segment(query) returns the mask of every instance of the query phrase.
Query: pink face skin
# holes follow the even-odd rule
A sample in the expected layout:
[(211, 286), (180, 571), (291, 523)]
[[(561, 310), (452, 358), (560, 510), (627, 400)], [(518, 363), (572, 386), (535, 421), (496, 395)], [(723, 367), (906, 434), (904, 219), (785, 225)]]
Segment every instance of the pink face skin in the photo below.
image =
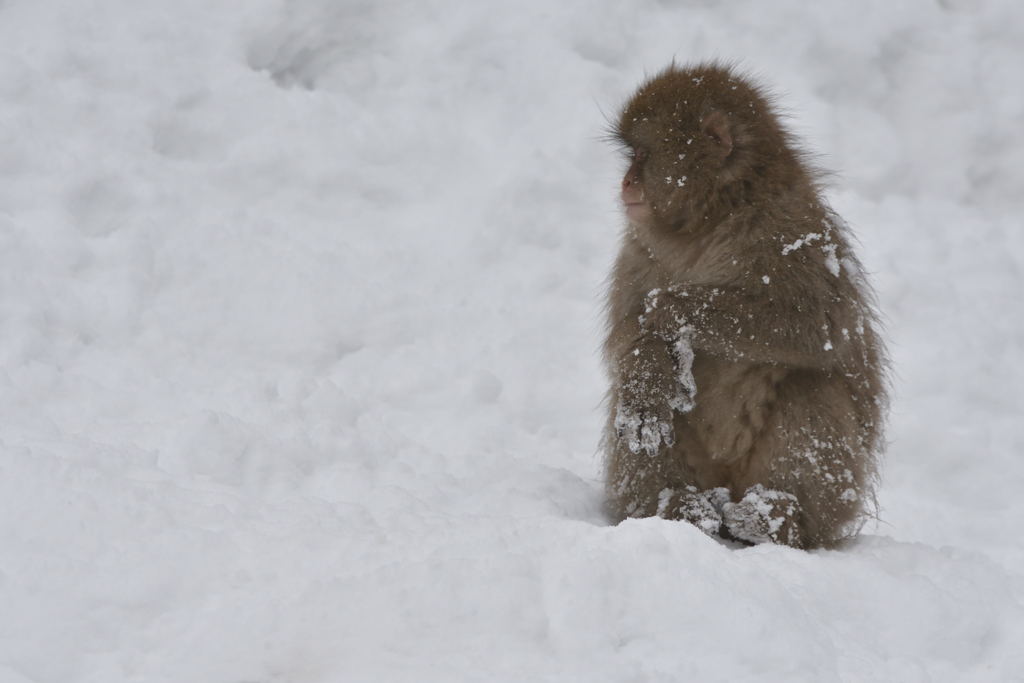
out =
[(641, 180), (641, 166), (648, 156), (644, 150), (637, 148), (634, 152), (633, 162), (622, 181), (621, 199), (625, 207), (626, 214), (630, 221), (637, 223), (645, 223), (650, 221), (653, 216), (651, 208), (644, 195)]

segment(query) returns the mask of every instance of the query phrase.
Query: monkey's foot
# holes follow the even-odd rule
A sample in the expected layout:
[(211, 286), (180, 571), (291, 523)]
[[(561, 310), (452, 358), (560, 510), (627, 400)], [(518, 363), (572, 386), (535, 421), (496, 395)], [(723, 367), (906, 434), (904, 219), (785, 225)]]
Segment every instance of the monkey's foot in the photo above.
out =
[(694, 487), (689, 486), (682, 490), (664, 489), (659, 496), (659, 502), (657, 515), (665, 519), (676, 519), (688, 522), (699, 528), (708, 535), (715, 535), (719, 533), (723, 520), (720, 510), (709, 497), (717, 490), (701, 492)]
[(724, 487), (718, 487), (718, 488), (706, 490), (703, 494), (713, 506), (716, 511), (721, 515), (726, 504), (730, 502), (731, 498), (729, 489)]
[(781, 491), (765, 489), (761, 484), (748, 488), (742, 500), (738, 503), (726, 502), (722, 508), (722, 515), (729, 534), (740, 540), (755, 544), (770, 542), (799, 548), (803, 546), (798, 521), (800, 513), (799, 502), (795, 496)]

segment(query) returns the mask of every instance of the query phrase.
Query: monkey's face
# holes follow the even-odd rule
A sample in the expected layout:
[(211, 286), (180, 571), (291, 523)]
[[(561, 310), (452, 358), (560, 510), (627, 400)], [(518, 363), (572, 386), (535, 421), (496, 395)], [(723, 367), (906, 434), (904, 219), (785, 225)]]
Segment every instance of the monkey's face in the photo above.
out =
[[(626, 149), (630, 164), (622, 183), (622, 199), (629, 221), (639, 226), (673, 232), (695, 225), (698, 217), (703, 216), (708, 203), (728, 185), (736, 181), (747, 157), (745, 127), (733, 113), (737, 107), (722, 108), (718, 102), (723, 96), (719, 89), (709, 88), (702, 75), (670, 69), (643, 85), (625, 106), (614, 135)], [(729, 85), (728, 96), (734, 99), (738, 95)]]
[(649, 224), (653, 219), (653, 210), (649, 194), (644, 189), (643, 173), (649, 154), (643, 147), (637, 147), (631, 153), (631, 164), (622, 181), (621, 199), (627, 216), (632, 222), (640, 224)]
[[(676, 140), (663, 138), (656, 144), (634, 142), (628, 156), (630, 165), (622, 180), (621, 197), (628, 220), (644, 227), (678, 230), (683, 227), (699, 209), (703, 197), (713, 190), (721, 155), (713, 156), (705, 134), (683, 134)], [(655, 136), (635, 136), (634, 141), (645, 138), (649, 141)]]
[(721, 179), (721, 171), (731, 151), (731, 140), (724, 126), (719, 134), (708, 132), (711, 127), (695, 115), (687, 117), (685, 112), (672, 111), (669, 122), (661, 121), (665, 116), (642, 116), (623, 131), (621, 139), (628, 148), (629, 167), (622, 181), (621, 198), (630, 221), (641, 226), (672, 231), (682, 229), (702, 207), (704, 199), (717, 190)]

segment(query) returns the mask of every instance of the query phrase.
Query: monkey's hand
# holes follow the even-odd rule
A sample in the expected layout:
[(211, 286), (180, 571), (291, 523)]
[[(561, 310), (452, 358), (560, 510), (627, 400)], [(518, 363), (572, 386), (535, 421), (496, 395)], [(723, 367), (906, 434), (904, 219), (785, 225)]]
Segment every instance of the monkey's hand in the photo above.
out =
[(653, 456), (659, 451), (662, 440), (668, 446), (674, 445), (674, 431), (672, 423), (672, 407), (682, 406), (678, 379), (673, 359), (666, 344), (661, 339), (645, 339), (618, 361), (620, 382), (617, 388), (618, 398), (614, 426), (619, 437), (625, 439), (631, 452), (638, 453), (642, 450)]
[(630, 403), (620, 400), (617, 408), (614, 424), (618, 437), (626, 439), (631, 452), (638, 453), (642, 450), (653, 457), (659, 450), (662, 439), (668, 447), (674, 444), (674, 431), (671, 421), (671, 408), (666, 404), (658, 408), (640, 410)]
[(755, 544), (768, 542), (800, 548), (804, 545), (799, 526), (800, 506), (796, 497), (784, 492), (766, 489), (758, 484), (748, 488), (742, 500), (738, 503), (726, 502), (722, 507), (722, 515), (729, 533), (735, 538)]

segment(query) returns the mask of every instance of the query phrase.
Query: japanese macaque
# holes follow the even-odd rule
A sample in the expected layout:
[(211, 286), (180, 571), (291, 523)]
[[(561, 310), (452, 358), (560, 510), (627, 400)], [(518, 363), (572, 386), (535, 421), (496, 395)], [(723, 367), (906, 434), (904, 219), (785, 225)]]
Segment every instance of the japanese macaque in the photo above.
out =
[(818, 177), (779, 122), (769, 101), (755, 86), (726, 67), (713, 63), (687, 68), (673, 66), (644, 83), (627, 103), (613, 131), (631, 159), (620, 191), (628, 222), (610, 284), (605, 360), (610, 374), (609, 413), (604, 441), (608, 506), (614, 518), (655, 516), (691, 522), (707, 533), (749, 543), (773, 542), (803, 549), (832, 547), (856, 534), (873, 508), (886, 406), (886, 357), (878, 332), (873, 297), (849, 244), (845, 225), (822, 199)]

